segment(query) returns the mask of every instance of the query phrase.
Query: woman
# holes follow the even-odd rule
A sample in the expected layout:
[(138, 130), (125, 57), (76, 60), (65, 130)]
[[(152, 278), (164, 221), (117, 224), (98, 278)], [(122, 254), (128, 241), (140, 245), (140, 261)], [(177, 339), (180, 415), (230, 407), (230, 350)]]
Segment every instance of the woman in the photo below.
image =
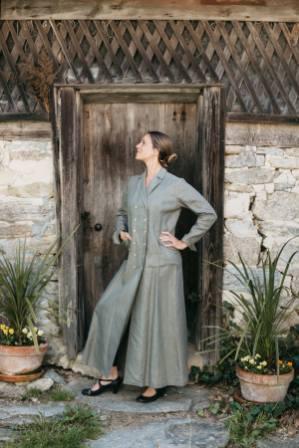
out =
[[(181, 251), (188, 247), (196, 251), (195, 243), (208, 231), (217, 218), (215, 211), (199, 192), (184, 180), (166, 171), (169, 163), (176, 159), (169, 136), (157, 131), (148, 131), (136, 146), (136, 159), (142, 161), (147, 169), (140, 175), (130, 176), (123, 195), (121, 208), (118, 210), (116, 227), (112, 240), (117, 244), (123, 243), (129, 245), (129, 256), (124, 261), (104, 292), (94, 311), (87, 341), (83, 353), (83, 362), (98, 369), (103, 376), (89, 389), (83, 389), (82, 394), (91, 396), (98, 395), (107, 390), (117, 392), (121, 382), (146, 388), (136, 400), (145, 403), (153, 401), (164, 395), (166, 385), (183, 386), (188, 382), (187, 353), (187, 331), (183, 285)], [(180, 240), (174, 236), (176, 222), (183, 207), (187, 207), (197, 214), (197, 220), (188, 233)], [(119, 346), (126, 329), (128, 333), (124, 377), (120, 377), (116, 359)]]

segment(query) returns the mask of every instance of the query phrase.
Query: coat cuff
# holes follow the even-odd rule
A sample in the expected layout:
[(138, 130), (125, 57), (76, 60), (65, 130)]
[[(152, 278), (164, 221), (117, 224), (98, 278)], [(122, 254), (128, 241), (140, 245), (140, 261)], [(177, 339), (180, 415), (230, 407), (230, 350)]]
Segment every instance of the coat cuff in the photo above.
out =
[(114, 232), (112, 236), (112, 239), (115, 244), (121, 244), (122, 240), (120, 240), (119, 234), (120, 236), (120, 232), (121, 231), (118, 230), (114, 231)]
[(197, 251), (197, 248), (195, 244), (193, 243), (187, 242), (189, 241), (184, 240), (184, 238), (183, 238), (180, 240), (184, 242), (188, 245), (186, 246), (193, 251)]

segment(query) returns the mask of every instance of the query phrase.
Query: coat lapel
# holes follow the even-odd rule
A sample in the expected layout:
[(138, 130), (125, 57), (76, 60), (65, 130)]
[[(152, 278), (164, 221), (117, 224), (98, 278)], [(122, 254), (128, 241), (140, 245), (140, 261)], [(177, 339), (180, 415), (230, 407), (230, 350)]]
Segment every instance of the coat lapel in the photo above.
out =
[(148, 190), (148, 194), (152, 193), (155, 188), (160, 184), (163, 179), (165, 175), (167, 170), (163, 167), (162, 167), (154, 178), (153, 178), (148, 187), (146, 187)]
[(148, 187), (145, 186), (146, 170), (139, 176), (138, 194), (140, 198), (141, 198), (144, 205), (145, 206), (147, 206), (147, 201), (148, 195), (152, 193), (156, 187), (160, 184), (164, 177), (167, 171), (164, 167), (162, 167), (154, 178), (153, 178)]

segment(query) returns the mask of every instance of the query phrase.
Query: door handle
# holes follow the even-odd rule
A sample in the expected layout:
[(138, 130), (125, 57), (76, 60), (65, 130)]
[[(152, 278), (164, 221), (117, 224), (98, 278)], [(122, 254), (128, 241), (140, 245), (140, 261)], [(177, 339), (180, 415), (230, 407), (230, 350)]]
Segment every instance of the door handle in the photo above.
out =
[(101, 231), (103, 227), (101, 223), (96, 223), (94, 226), (95, 231)]

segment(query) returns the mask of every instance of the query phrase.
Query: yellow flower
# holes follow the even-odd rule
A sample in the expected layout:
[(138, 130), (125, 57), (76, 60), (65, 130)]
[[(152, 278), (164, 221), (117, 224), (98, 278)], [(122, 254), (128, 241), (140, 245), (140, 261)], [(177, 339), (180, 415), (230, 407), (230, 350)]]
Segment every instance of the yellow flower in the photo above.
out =
[(25, 326), (22, 330), (23, 335), (24, 334), (27, 334), (28, 332), (28, 330)]
[(4, 330), (3, 328), (3, 333), (6, 335), (8, 335), (8, 331), (6, 327)]
[(249, 361), (250, 364), (253, 365), (257, 363), (255, 361), (254, 358), (251, 358)]
[(9, 328), (8, 332), (9, 332), (10, 335), (13, 335), (14, 333), (14, 329), (13, 328)]
[(259, 365), (258, 364), (257, 369), (262, 369), (262, 367), (263, 366)]

